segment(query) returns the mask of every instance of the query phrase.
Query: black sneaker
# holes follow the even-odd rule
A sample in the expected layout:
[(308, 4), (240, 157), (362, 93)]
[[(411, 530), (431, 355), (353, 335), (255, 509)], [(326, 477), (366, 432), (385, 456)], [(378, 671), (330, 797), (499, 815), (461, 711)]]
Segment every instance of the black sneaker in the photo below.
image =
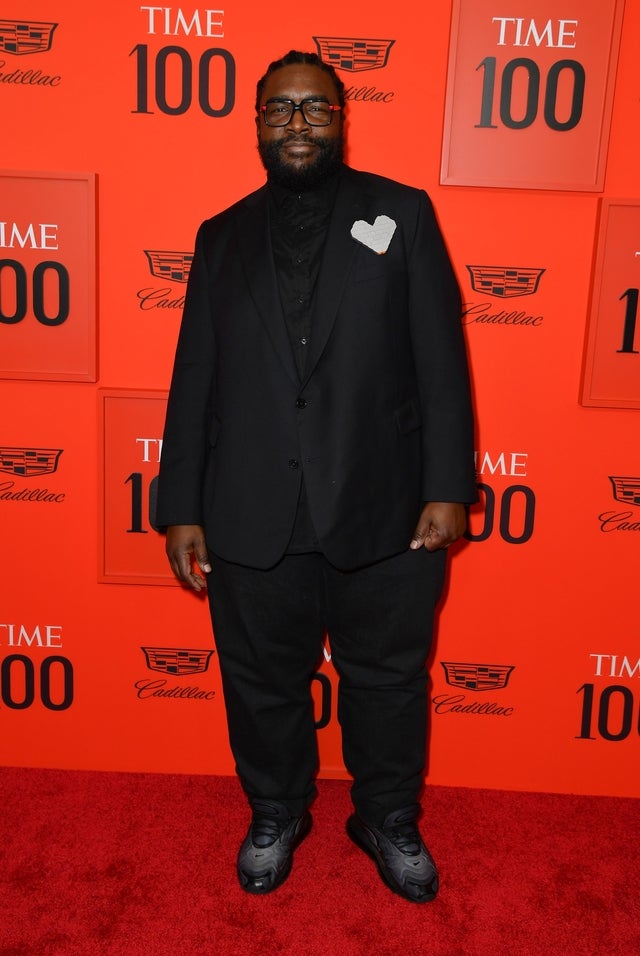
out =
[(311, 830), (311, 816), (307, 811), (300, 817), (291, 817), (286, 806), (276, 801), (255, 799), (250, 802), (253, 813), (252, 822), (239, 851), (237, 865), (238, 876), (241, 887), (248, 892), (256, 894), (264, 894), (273, 891), (285, 881), (291, 869), (294, 849)]
[(434, 861), (422, 840), (416, 823), (420, 808), (417, 803), (388, 814), (381, 828), (370, 826), (354, 813), (347, 822), (347, 831), (352, 840), (375, 861), (382, 878), (392, 891), (414, 902), (427, 902), (434, 899), (438, 890), (438, 876)]

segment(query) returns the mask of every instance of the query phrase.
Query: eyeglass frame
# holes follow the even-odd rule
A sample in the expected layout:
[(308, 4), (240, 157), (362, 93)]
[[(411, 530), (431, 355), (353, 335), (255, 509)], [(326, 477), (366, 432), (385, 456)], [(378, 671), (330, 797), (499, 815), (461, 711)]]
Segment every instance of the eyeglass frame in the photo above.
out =
[[(326, 98), (322, 96), (312, 96), (303, 99), (298, 103), (289, 98), (284, 97), (280, 98), (276, 97), (270, 98), (265, 104), (260, 106), (258, 111), (262, 114), (265, 124), (270, 128), (284, 128), (292, 122), (296, 111), (300, 111), (303, 120), (311, 126), (317, 128), (325, 128), (332, 125), (333, 114), (342, 110), (342, 106), (330, 104)], [(302, 107), (308, 104), (317, 102), (329, 107), (330, 115), (329, 123), (323, 124), (314, 124), (306, 117)], [(285, 124), (272, 124), (267, 121), (266, 114), (267, 106), (274, 103), (286, 104), (292, 107), (291, 115)]]

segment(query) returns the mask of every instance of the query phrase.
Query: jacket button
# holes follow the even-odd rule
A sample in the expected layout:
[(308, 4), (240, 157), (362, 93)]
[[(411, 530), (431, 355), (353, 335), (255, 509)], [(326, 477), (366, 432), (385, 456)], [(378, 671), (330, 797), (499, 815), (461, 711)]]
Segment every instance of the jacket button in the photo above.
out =
[(299, 463), (298, 460), (291, 458), (293, 459), (289, 459), (288, 464), (289, 468), (293, 469), (297, 469), (299, 467)]
[(296, 401), (296, 407), (299, 409), (303, 409), (307, 406), (307, 402), (306, 400), (302, 398), (298, 398)]

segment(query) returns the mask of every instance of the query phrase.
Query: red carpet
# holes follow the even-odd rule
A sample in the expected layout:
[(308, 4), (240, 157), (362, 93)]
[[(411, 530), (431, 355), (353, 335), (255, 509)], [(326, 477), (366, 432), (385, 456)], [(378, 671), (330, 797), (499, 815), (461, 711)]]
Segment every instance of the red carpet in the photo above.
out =
[(393, 895), (380, 882), (372, 863), (350, 843), (343, 828), (350, 809), (347, 783), (321, 780), (314, 809), (314, 830), (297, 852), (293, 872), (286, 884), (269, 897), (244, 895), (235, 882), (234, 857), (248, 820), (244, 799), (234, 778), (25, 770), (0, 768), (1, 815), (0, 952), (3, 956), (49, 956), (53, 954), (145, 956), (259, 956), (518, 956), (599, 956), (640, 954), (640, 917), (638, 859), (640, 801), (438, 787), (428, 789), (423, 830), (441, 872), (441, 891), (436, 901), (419, 907)]

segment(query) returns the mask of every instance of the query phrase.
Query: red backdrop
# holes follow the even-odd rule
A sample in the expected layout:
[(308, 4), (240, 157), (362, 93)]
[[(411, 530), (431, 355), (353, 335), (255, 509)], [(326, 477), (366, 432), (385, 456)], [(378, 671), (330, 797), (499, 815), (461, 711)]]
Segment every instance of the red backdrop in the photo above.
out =
[[(432, 783), (603, 794), (637, 795), (640, 700), (640, 658), (633, 612), (640, 518), (638, 272), (637, 99), (640, 8), (630, 4), (585, 0), (560, 14), (553, 0), (519, 0), (509, 19), (484, 0), (405, 7), (328, 0), (315, 12), (297, 12), (288, 4), (230, 3), (218, 12), (198, 7), (147, 7), (121, 0), (107, 8), (72, 0), (22, 0), (22, 21), (0, 20), (0, 86), (5, 174), (0, 181), (0, 515), (2, 531), (0, 625), (0, 760), (6, 765), (232, 773), (217, 664), (205, 603), (170, 582), (160, 537), (151, 526), (164, 403), (197, 224), (262, 183), (253, 118), (254, 83), (269, 61), (295, 46), (335, 57), (348, 91), (349, 163), (427, 189), (434, 200), (462, 286), (478, 422), (477, 447), (481, 502), (472, 512), (470, 538), (454, 553), (432, 667), (432, 724), (428, 780)], [(342, 776), (333, 669), (327, 660), (314, 684), (324, 776)], [(632, 217), (620, 229), (607, 213), (613, 199)], [(82, 343), (80, 366), (69, 362), (64, 340)], [(98, 329), (95, 367), (91, 333)]]

